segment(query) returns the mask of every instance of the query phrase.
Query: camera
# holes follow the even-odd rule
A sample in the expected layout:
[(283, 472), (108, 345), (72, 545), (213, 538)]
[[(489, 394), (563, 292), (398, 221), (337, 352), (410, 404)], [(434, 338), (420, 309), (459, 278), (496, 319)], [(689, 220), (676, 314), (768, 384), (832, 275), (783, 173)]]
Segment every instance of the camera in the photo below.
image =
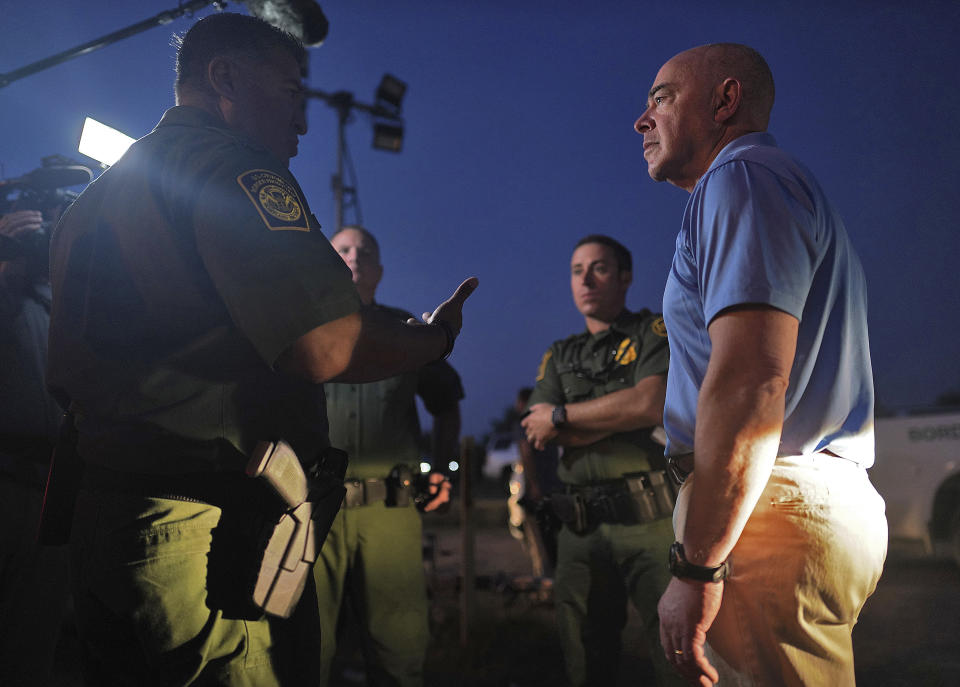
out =
[[(16, 238), (0, 236), (0, 260), (11, 260), (24, 258), (33, 263), (45, 265), (47, 261), (50, 234), (55, 221), (80, 193), (68, 188), (89, 183), (93, 175), (90, 169), (60, 156), (49, 156), (42, 159), (40, 167), (20, 177), (0, 180), (0, 216), (22, 210), (33, 210), (41, 212), (45, 218), (41, 230)], [(47, 217), (55, 217), (52, 221)]]

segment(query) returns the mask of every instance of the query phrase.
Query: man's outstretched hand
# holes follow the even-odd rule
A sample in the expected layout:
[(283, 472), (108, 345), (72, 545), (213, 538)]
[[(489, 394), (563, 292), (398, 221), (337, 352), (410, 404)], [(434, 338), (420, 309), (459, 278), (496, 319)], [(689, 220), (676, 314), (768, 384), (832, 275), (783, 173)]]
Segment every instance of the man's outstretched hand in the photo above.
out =
[[(424, 323), (431, 324), (439, 320), (444, 321), (450, 328), (453, 335), (457, 337), (462, 327), (462, 308), (465, 301), (477, 287), (480, 281), (475, 277), (470, 277), (459, 285), (451, 297), (440, 304), (432, 313), (424, 312), (422, 316)], [(416, 319), (411, 319), (408, 323), (416, 323)]]

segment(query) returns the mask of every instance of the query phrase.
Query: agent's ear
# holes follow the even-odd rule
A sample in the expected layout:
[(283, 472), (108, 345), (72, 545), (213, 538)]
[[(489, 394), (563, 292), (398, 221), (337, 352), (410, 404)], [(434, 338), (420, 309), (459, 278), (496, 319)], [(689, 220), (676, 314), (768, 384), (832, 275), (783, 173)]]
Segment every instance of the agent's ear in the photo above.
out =
[(214, 93), (229, 100), (235, 100), (238, 94), (240, 70), (236, 61), (226, 56), (214, 56), (207, 65), (207, 80)]
[(714, 114), (714, 120), (718, 123), (725, 123), (737, 113), (742, 102), (742, 85), (739, 80), (732, 78), (727, 78), (718, 86), (715, 93)]

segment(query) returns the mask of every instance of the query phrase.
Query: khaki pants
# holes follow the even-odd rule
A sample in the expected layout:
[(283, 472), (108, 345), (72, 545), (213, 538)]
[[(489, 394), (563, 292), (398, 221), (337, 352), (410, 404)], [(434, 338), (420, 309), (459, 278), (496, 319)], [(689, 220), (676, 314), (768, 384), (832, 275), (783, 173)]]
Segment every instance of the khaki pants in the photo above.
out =
[[(725, 583), (721, 609), (708, 634), (708, 657), (720, 673), (720, 685), (811, 685), (835, 687), (855, 684), (851, 633), (867, 597), (874, 591), (882, 570), (887, 548), (887, 531), (884, 503), (869, 481), (866, 471), (848, 460), (822, 455), (777, 458), (771, 477), (729, 558), (733, 571)], [(691, 475), (680, 491), (674, 518), (678, 539), (682, 540), (689, 490), (696, 475)]]

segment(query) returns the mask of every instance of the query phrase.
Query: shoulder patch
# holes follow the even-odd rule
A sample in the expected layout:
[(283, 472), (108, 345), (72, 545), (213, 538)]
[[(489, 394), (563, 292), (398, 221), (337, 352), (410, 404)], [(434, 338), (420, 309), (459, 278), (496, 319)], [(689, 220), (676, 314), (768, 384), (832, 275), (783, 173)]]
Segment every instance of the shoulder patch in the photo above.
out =
[(652, 332), (658, 336), (663, 337), (667, 337), (667, 332), (664, 321), (662, 317), (658, 317), (651, 325)]
[(268, 228), (273, 231), (286, 230), (309, 231), (309, 225), (302, 200), (293, 185), (281, 176), (269, 170), (261, 169), (255, 169), (244, 172), (236, 180), (250, 199)]
[(637, 356), (637, 348), (630, 338), (624, 338), (619, 346), (614, 359), (621, 365), (627, 365), (636, 360)]
[(536, 380), (538, 382), (544, 379), (545, 376), (546, 366), (549, 360), (552, 356), (552, 350), (547, 350), (543, 356), (539, 366), (537, 375)]

